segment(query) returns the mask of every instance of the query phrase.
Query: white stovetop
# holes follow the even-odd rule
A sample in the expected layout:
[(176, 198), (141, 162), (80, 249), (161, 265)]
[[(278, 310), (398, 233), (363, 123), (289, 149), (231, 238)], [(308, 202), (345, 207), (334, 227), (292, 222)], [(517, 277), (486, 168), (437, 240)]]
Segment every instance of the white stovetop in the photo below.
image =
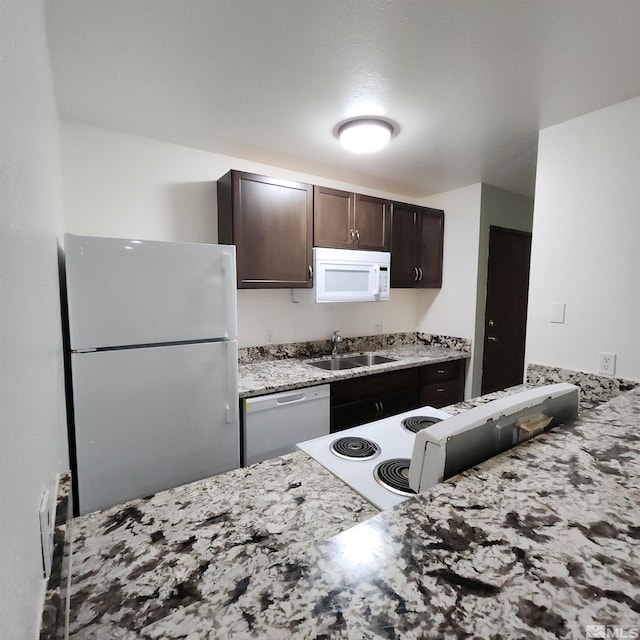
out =
[[(407, 496), (397, 494), (379, 484), (374, 478), (373, 473), (376, 466), (385, 460), (396, 458), (411, 458), (415, 435), (402, 426), (402, 419), (413, 416), (427, 416), (445, 419), (451, 417), (449, 413), (427, 406), (377, 421), (297, 444), (298, 448), (304, 451), (379, 509), (383, 510), (394, 506), (407, 499)], [(330, 451), (330, 444), (336, 440), (349, 436), (355, 436), (374, 441), (380, 448), (380, 453), (373, 458), (362, 460), (341, 458)]]

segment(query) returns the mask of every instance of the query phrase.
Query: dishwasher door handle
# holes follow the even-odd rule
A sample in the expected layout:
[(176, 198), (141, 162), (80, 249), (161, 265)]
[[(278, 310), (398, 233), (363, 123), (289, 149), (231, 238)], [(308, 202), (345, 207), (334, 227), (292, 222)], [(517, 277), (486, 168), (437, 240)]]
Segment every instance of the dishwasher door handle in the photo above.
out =
[(287, 396), (279, 397), (276, 401), (278, 405), (293, 403), (303, 401), (306, 399), (306, 394), (302, 393), (298, 393), (300, 394), (295, 394)]
[(298, 389), (291, 389), (287, 391), (271, 394), (246, 398), (244, 402), (244, 409), (246, 413), (257, 413), (265, 411), (270, 411), (300, 404), (305, 404), (316, 401), (323, 398), (329, 398), (330, 394), (330, 389), (328, 384), (314, 387)]

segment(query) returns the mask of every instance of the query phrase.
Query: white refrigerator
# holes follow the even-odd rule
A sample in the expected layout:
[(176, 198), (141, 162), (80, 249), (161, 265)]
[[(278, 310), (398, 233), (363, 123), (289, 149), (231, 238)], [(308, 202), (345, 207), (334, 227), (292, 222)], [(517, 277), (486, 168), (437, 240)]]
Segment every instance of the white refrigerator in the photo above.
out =
[(65, 237), (65, 263), (71, 360), (73, 428), (80, 515), (240, 467), (237, 379), (237, 340), (235, 246), (74, 236), (67, 233)]

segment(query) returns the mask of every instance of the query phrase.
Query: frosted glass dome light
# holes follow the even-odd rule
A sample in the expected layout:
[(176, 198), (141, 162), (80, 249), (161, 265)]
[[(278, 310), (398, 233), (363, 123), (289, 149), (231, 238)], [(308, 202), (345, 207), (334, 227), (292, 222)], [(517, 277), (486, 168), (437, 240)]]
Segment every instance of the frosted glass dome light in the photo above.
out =
[(348, 150), (355, 153), (367, 153), (377, 151), (383, 148), (390, 141), (393, 131), (393, 127), (389, 122), (373, 118), (362, 118), (346, 122), (338, 128), (338, 137), (342, 145)]

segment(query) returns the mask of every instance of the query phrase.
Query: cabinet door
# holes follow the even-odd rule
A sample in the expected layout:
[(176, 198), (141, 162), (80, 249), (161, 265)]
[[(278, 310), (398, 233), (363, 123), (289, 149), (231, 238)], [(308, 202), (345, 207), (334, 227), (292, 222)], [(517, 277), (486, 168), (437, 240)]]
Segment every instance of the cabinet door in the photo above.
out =
[(357, 248), (361, 250), (389, 251), (390, 245), (390, 201), (379, 198), (360, 194), (355, 194), (355, 231)]
[(374, 399), (366, 399), (366, 400), (349, 403), (334, 407), (331, 412), (331, 418), (330, 431), (332, 433), (371, 422), (379, 419), (379, 405)]
[(341, 380), (331, 384), (331, 401), (332, 407), (357, 401), (364, 400), (376, 399), (385, 394), (410, 388), (416, 388), (419, 383), (419, 368), (409, 368), (395, 371), (373, 374), (360, 377)]
[(232, 171), (230, 181), (227, 175), (218, 182), (218, 210), (219, 242), (232, 243), (237, 246), (237, 272), (239, 288), (278, 288), (311, 287), (313, 204), (312, 185), (275, 179), (253, 174)]
[(394, 393), (386, 394), (380, 397), (378, 401), (380, 412), (379, 417), (384, 418), (402, 413), (418, 407), (418, 390), (413, 388)]
[(418, 267), (418, 247), (420, 240), (418, 232), (420, 207), (394, 202), (392, 208), (391, 253), (391, 287), (400, 288), (412, 288), (417, 286), (419, 274)]
[(353, 233), (354, 225), (354, 194), (330, 188), (315, 186), (314, 191), (313, 217), (314, 221), (314, 238), (313, 245), (317, 247), (325, 247), (345, 249), (354, 249), (354, 237)]
[(331, 383), (331, 433), (370, 422), (417, 407), (419, 372), (418, 367), (376, 374)]
[(331, 433), (357, 426), (401, 413), (418, 407), (418, 389), (414, 387), (399, 391), (372, 397), (366, 399), (337, 406), (332, 409)]
[(444, 233), (444, 211), (426, 208), (422, 212), (420, 218), (420, 246), (419, 277), (418, 286), (425, 288), (438, 288), (442, 286), (443, 243)]

